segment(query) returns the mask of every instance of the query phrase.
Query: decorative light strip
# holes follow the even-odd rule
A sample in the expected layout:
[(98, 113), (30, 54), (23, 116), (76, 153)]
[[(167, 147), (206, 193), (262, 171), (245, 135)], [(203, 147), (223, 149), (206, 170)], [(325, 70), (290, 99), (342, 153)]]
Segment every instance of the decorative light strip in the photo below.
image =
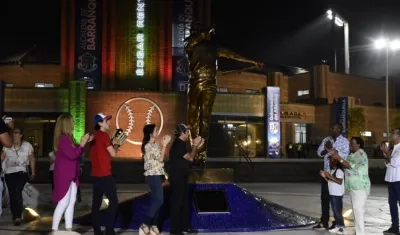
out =
[(136, 12), (137, 12), (136, 16), (137, 18), (136, 23), (137, 31), (136, 40), (137, 44), (136, 49), (136, 75), (139, 76), (144, 76), (144, 68), (145, 64), (144, 59), (145, 54), (144, 49), (144, 42), (145, 44), (143, 29), (145, 25), (145, 0), (137, 0), (137, 5)]

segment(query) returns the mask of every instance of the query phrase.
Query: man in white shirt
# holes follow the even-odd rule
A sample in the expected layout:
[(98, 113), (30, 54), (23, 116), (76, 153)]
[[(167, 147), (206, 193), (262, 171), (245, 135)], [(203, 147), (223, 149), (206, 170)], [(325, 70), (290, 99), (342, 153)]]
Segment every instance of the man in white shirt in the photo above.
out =
[[(329, 172), (330, 170), (330, 162), (329, 157), (330, 155), (329, 150), (335, 149), (338, 153), (338, 154), (342, 159), (346, 160), (349, 154), (349, 150), (350, 144), (346, 137), (342, 136), (343, 127), (341, 123), (337, 123), (332, 126), (331, 132), (331, 136), (326, 137), (322, 142), (317, 151), (319, 157), (324, 157), (324, 171)], [(330, 207), (328, 183), (323, 179), (321, 182), (321, 205), (322, 215), (319, 224), (313, 227), (313, 229), (320, 230), (329, 230)], [(330, 228), (335, 228), (335, 222), (334, 222)]]
[(381, 145), (381, 149), (384, 155), (387, 169), (386, 170), (385, 181), (388, 182), (388, 191), (389, 203), (391, 218), (392, 226), (387, 230), (383, 232), (386, 234), (400, 234), (399, 229), (399, 223), (398, 204), (400, 200), (400, 128), (395, 128), (392, 133), (392, 138), (394, 142), (394, 147), (392, 151), (389, 150), (389, 146), (385, 144)]

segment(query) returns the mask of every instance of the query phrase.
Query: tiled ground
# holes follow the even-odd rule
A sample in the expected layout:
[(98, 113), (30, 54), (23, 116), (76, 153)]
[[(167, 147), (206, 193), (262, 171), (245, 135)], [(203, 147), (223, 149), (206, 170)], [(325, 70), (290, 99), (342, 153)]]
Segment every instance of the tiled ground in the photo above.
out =
[[(267, 183), (263, 184), (241, 184), (239, 185), (258, 195), (266, 199), (285, 206), (307, 215), (315, 217), (319, 217), (320, 213), (319, 184), (305, 183)], [(387, 191), (384, 185), (373, 186), (371, 194), (368, 200), (366, 211), (366, 223), (367, 229), (366, 234), (371, 235), (379, 234), (390, 225), (390, 216), (387, 201)], [(42, 218), (38, 220), (25, 224), (18, 228), (12, 226), (10, 213), (6, 208), (0, 218), (0, 235), (17, 234), (46, 234), (50, 231), (51, 225), (51, 216), (53, 208), (49, 207), (40, 211)], [(147, 190), (146, 185), (118, 185), (120, 201), (131, 198)], [(267, 232), (268, 234), (275, 235), (291, 234), (298, 235), (302, 235), (325, 234), (321, 232), (314, 231), (309, 228), (303, 228), (305, 229)], [(77, 205), (76, 215), (87, 212), (90, 198), (90, 185), (83, 185), (84, 205)], [(38, 190), (43, 193), (42, 197), (44, 201), (50, 201), (50, 185), (37, 185)], [(90, 228), (78, 227), (75, 229), (82, 234), (92, 234)], [(349, 234), (353, 234), (353, 227), (352, 220), (350, 217), (346, 222)], [(344, 211), (350, 208), (350, 203), (349, 198), (345, 196), (344, 205)], [(138, 234), (134, 231), (122, 231), (118, 234)], [(265, 234), (265, 232), (256, 232), (250, 234)]]

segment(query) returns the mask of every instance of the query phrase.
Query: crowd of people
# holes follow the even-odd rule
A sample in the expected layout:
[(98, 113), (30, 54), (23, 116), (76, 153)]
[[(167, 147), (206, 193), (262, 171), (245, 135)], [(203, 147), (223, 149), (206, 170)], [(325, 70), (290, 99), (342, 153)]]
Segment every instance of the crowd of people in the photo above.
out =
[[(81, 164), (85, 147), (89, 145), (92, 181), (92, 224), (95, 234), (104, 234), (100, 227), (100, 209), (104, 195), (109, 200), (105, 231), (106, 235), (115, 234), (114, 225), (117, 213), (118, 200), (116, 183), (112, 175), (111, 158), (116, 157), (120, 146), (125, 144), (126, 134), (117, 130), (110, 138), (109, 133), (111, 116), (100, 113), (94, 117), (94, 132), (84, 134), (78, 144), (73, 137), (74, 119), (70, 114), (62, 114), (57, 120), (54, 133), (53, 150), (49, 155), (51, 161), (50, 172), (53, 192), (52, 199), (57, 205), (53, 213), (52, 234), (58, 231), (63, 214), (65, 219), (65, 230), (72, 231), (75, 203), (79, 194), (79, 178), (81, 171)], [(353, 137), (349, 140), (342, 135), (342, 124), (334, 124), (331, 135), (323, 140), (317, 151), (318, 155), (324, 158), (324, 169), (319, 172), (321, 176), (321, 205), (322, 213), (319, 223), (312, 228), (319, 230), (327, 230), (331, 233), (342, 234), (346, 233), (343, 215), (343, 197), (346, 191), (350, 196), (355, 225), (356, 235), (365, 235), (364, 219), (366, 203), (371, 187), (368, 171), (368, 157), (364, 149), (363, 138)], [(169, 149), (169, 158), (168, 177), (172, 194), (170, 219), (171, 223), (170, 234), (177, 235), (194, 232), (190, 224), (188, 202), (188, 175), (198, 148), (204, 144), (204, 139), (198, 137), (192, 140), (189, 147), (190, 127), (180, 123), (175, 130), (175, 138)], [(35, 164), (33, 146), (28, 142), (23, 140), (23, 131), (12, 123), (6, 124), (3, 117), (3, 122), (0, 121), (0, 141), (3, 146), (1, 155), (2, 171), (10, 197), (10, 205), (13, 223), (16, 227), (21, 224), (23, 206), (22, 191), (27, 182), (35, 177)], [(144, 163), (144, 175), (150, 188), (151, 204), (144, 220), (138, 229), (140, 235), (161, 235), (157, 226), (160, 209), (164, 202), (163, 183), (166, 174), (164, 160), (172, 136), (164, 135), (159, 142), (159, 131), (157, 125), (149, 124), (143, 128), (142, 152)], [(400, 129), (394, 129), (392, 135), (394, 145), (391, 149), (388, 143), (382, 143), (380, 149), (384, 156), (387, 169), (385, 179), (388, 183), (389, 203), (392, 226), (383, 233), (390, 234), (399, 234), (399, 224), (398, 205), (400, 201), (400, 171), (397, 170), (400, 165)], [(332, 208), (334, 219), (330, 224), (330, 207)], [(0, 190), (4, 181), (0, 180)]]
[[(91, 173), (92, 179), (92, 224), (95, 235), (102, 234), (100, 218), (100, 209), (103, 199), (103, 194), (108, 200), (107, 217), (105, 227), (105, 235), (115, 234), (114, 225), (117, 214), (118, 200), (116, 183), (112, 175), (111, 158), (116, 157), (120, 146), (124, 145), (126, 138), (126, 134), (118, 130), (110, 137), (107, 133), (110, 128), (111, 115), (106, 115), (99, 113), (94, 118), (94, 133), (86, 133), (81, 139), (79, 143), (75, 142), (73, 135), (74, 123), (73, 117), (69, 114), (63, 114), (57, 120), (54, 135), (53, 147), (54, 155), (53, 159), (54, 165), (50, 167), (53, 174), (53, 202), (57, 204), (53, 214), (52, 233), (58, 231), (60, 222), (63, 215), (65, 219), (65, 227), (66, 231), (72, 231), (74, 208), (78, 193), (79, 183), (79, 178), (81, 170), (80, 162), (86, 145), (90, 145), (90, 159), (92, 167)], [(171, 203), (171, 234), (180, 235), (184, 232), (189, 233), (193, 232), (189, 219), (187, 179), (191, 163), (195, 157), (197, 148), (204, 144), (204, 139), (198, 137), (193, 140), (190, 149), (187, 144), (190, 134), (190, 127), (180, 123), (175, 130), (175, 139), (171, 145), (169, 153), (171, 169), (169, 176), (169, 180), (174, 200)], [(142, 224), (138, 229), (140, 235), (160, 235), (157, 225), (159, 212), (163, 203), (163, 179), (165, 174), (164, 161), (167, 146), (172, 138), (167, 134), (158, 142), (158, 129), (156, 125), (151, 124), (144, 126), (143, 133), (142, 150), (144, 162), (144, 174), (151, 191), (151, 205)]]
[[(346, 234), (345, 226), (343, 216), (343, 195), (348, 191), (351, 201), (355, 227), (356, 235), (365, 235), (365, 222), (364, 218), (367, 199), (370, 193), (371, 185), (368, 172), (368, 157), (364, 149), (364, 142), (362, 138), (358, 137), (351, 137), (350, 142), (341, 134), (343, 129), (342, 124), (335, 124), (332, 128), (332, 134), (324, 139), (318, 149), (318, 155), (324, 158), (324, 170), (319, 172), (322, 178), (321, 185), (321, 203), (322, 215), (318, 224), (312, 228), (319, 230), (329, 230), (330, 233), (342, 234)], [(382, 233), (386, 234), (400, 234), (399, 229), (399, 224), (398, 205), (400, 201), (400, 171), (397, 170), (400, 165), (400, 129), (397, 128), (392, 131), (393, 148), (391, 148), (388, 142), (383, 142), (380, 147), (384, 157), (385, 157), (386, 171), (385, 181), (388, 182), (389, 203), (392, 226)], [(330, 217), (329, 215), (331, 205), (334, 216), (334, 220), (329, 224)]]

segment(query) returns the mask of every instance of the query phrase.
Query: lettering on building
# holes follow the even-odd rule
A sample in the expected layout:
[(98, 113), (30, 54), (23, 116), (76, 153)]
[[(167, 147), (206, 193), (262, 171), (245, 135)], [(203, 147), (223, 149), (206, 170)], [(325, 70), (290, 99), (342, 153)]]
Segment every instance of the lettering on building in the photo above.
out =
[(193, 0), (185, 0), (184, 3), (184, 24), (185, 38), (189, 36), (190, 34), (190, 30), (191, 24), (193, 21), (193, 7), (194, 5)]
[(135, 57), (136, 61), (136, 75), (139, 76), (144, 76), (145, 58), (145, 49), (144, 51), (145, 43), (145, 36), (143, 32), (143, 30), (145, 26), (145, 0), (137, 0), (136, 17), (136, 26), (137, 30), (136, 39), (136, 53)]
[(306, 117), (306, 113), (304, 112), (295, 112), (281, 111), (281, 113), (280, 117), (286, 119), (304, 119)]
[(96, 13), (97, 7), (96, 0), (88, 0), (88, 4), (86, 8), (81, 8), (80, 11), (81, 16), (80, 25), (80, 39), (79, 37), (80, 44), (79, 42), (81, 50), (90, 51), (95, 51), (96, 49), (96, 32), (97, 28), (96, 21)]

